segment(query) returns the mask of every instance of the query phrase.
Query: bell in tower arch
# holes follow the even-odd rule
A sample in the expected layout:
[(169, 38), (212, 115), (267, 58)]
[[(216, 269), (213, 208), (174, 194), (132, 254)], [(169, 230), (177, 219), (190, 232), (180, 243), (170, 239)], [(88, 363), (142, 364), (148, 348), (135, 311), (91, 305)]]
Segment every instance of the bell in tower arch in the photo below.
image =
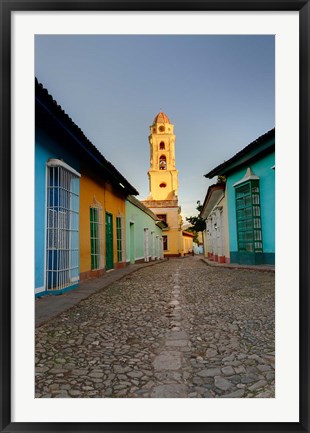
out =
[(159, 163), (159, 169), (162, 170), (166, 170), (167, 168), (166, 160), (166, 156), (165, 155), (161, 155), (163, 156), (160, 156)]

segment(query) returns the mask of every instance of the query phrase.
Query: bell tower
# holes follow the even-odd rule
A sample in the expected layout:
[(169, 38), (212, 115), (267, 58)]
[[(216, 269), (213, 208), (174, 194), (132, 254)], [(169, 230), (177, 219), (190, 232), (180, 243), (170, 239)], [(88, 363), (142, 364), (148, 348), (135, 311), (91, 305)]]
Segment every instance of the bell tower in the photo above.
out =
[(148, 172), (150, 194), (147, 200), (176, 200), (178, 195), (178, 172), (175, 166), (175, 142), (174, 127), (165, 113), (161, 112), (155, 116), (153, 123), (150, 127), (149, 143), (150, 145), (150, 168)]
[(178, 257), (183, 255), (183, 239), (180, 215), (181, 210), (178, 204), (178, 171), (175, 165), (175, 142), (174, 127), (165, 113), (159, 112), (156, 116), (150, 128), (149, 142), (150, 146), (150, 169), (148, 170), (150, 194), (147, 199), (141, 202), (152, 211), (156, 215), (158, 219), (165, 222), (166, 226), (162, 231), (163, 248), (165, 257)]

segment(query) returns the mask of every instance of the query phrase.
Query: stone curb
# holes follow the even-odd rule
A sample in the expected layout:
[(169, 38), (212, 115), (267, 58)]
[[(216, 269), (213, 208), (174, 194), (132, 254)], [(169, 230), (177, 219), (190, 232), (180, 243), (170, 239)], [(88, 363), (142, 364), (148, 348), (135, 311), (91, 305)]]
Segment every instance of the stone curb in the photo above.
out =
[(268, 272), (275, 273), (275, 267), (270, 265), (270, 268), (267, 264), (266, 266), (262, 265), (258, 265), (254, 266), (250, 265), (242, 265), (236, 264), (218, 263), (201, 258), (200, 260), (208, 266), (225, 268), (235, 270), (253, 270), (261, 272)]

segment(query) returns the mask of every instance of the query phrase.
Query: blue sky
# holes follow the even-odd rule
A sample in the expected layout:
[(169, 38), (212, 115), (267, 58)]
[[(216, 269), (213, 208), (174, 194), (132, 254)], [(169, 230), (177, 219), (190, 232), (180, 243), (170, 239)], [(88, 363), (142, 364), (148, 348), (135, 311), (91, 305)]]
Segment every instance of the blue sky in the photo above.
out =
[(183, 217), (197, 214), (196, 207), (197, 200), (203, 201), (209, 185), (215, 182), (207, 179), (203, 176), (213, 168), (229, 158), (248, 144), (275, 126), (275, 42), (273, 36), (230, 36), (192, 35), (186, 36), (144, 35), (113, 36), (105, 35), (87, 36), (36, 35), (35, 40), (35, 72), (38, 79), (91, 141), (117, 168), (139, 192), (138, 199), (145, 199), (149, 193), (148, 172), (150, 161), (148, 137), (154, 117), (160, 111), (164, 111), (175, 126), (176, 142), (176, 165), (179, 172), (179, 200)]

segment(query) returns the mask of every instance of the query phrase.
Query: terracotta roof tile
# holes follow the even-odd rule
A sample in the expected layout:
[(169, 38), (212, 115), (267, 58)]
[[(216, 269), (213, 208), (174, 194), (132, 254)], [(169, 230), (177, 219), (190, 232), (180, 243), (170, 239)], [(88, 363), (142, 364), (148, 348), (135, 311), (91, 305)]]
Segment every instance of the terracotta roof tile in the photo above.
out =
[(153, 123), (153, 124), (160, 123), (167, 123), (171, 124), (171, 123), (167, 115), (163, 112), (159, 112), (155, 117)]

